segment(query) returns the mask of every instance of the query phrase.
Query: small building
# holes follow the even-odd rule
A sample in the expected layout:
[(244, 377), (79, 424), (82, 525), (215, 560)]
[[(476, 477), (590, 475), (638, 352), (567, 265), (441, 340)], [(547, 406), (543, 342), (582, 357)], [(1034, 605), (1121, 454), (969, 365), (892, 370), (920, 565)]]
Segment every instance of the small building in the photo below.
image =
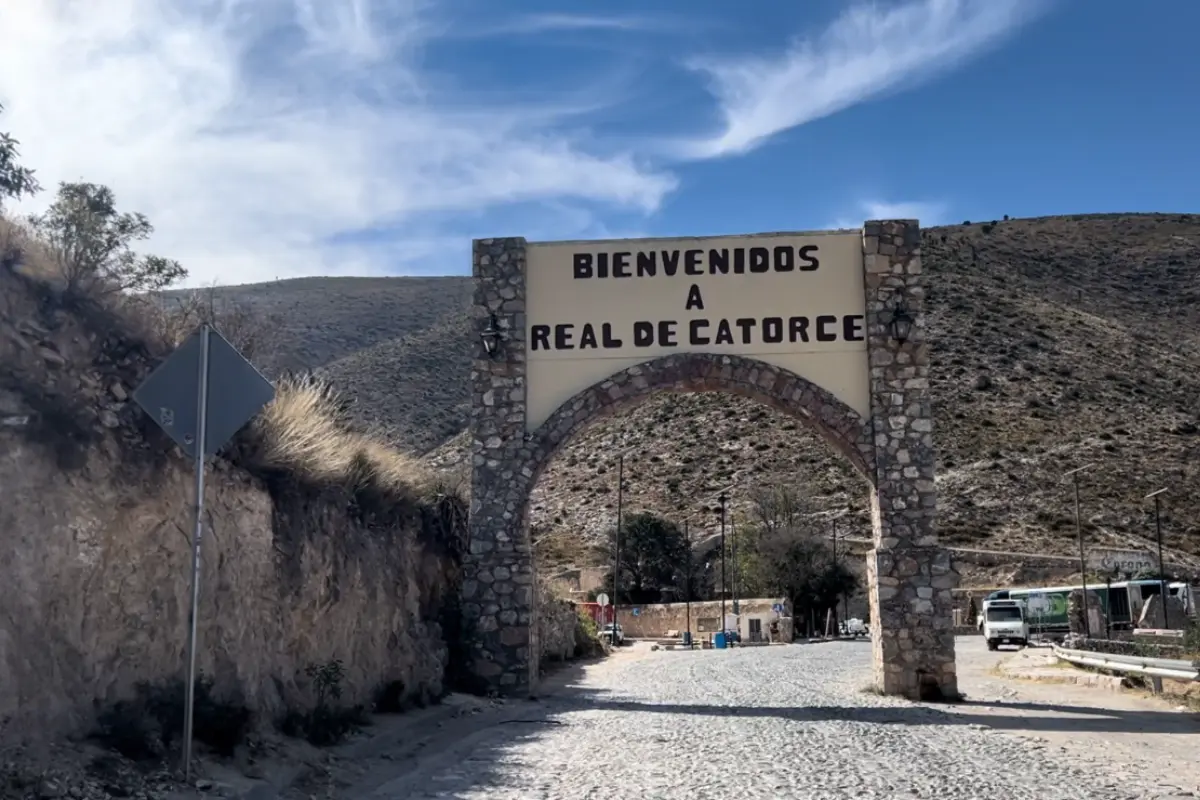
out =
[[(705, 601), (639, 605), (622, 605), (617, 608), (617, 619), (626, 637), (656, 639), (681, 638), (684, 632), (690, 630), (694, 641), (706, 640), (722, 629), (720, 618), (722, 601)], [(725, 600), (726, 629), (737, 631), (743, 642), (781, 642), (790, 643), (793, 639), (792, 605), (786, 598), (752, 598), (738, 600), (736, 606), (732, 600)]]

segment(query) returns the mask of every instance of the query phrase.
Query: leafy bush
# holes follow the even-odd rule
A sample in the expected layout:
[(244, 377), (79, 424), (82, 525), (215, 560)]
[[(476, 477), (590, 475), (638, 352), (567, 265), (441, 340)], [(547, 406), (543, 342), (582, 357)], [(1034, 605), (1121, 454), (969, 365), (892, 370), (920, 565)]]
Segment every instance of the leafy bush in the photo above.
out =
[(577, 613), (577, 620), (575, 632), (575, 649), (574, 656), (579, 659), (601, 654), (606, 650), (599, 634), (599, 627), (593, 618), (580, 609)]
[(341, 661), (336, 659), (321, 665), (311, 665), (304, 670), (310, 680), (315, 699), (314, 706), (310, 711), (290, 710), (279, 723), (280, 730), (286, 735), (305, 739), (315, 746), (329, 746), (339, 743), (368, 722), (366, 711), (362, 705), (343, 707), (332, 702), (340, 699), (345, 672)]

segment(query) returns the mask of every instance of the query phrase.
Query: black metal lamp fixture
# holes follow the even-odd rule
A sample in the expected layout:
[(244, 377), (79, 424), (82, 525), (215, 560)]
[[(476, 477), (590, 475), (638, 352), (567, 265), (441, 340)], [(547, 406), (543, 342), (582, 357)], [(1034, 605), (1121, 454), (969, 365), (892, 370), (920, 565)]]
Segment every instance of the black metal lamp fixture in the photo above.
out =
[(480, 334), (485, 351), (489, 357), (493, 357), (498, 353), (500, 341), (503, 339), (503, 330), (499, 327), (496, 315), (491, 313), (487, 326)]
[(897, 296), (892, 305), (888, 323), (889, 330), (893, 338), (900, 343), (904, 343), (911, 336), (916, 320), (908, 310), (901, 296)]

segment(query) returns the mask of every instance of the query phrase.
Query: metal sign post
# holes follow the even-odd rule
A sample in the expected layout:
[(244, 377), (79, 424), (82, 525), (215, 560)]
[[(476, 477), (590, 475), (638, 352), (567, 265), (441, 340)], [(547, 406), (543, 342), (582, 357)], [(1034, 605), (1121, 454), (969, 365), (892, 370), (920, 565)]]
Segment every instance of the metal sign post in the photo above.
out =
[(199, 330), (200, 348), (198, 367), (196, 407), (197, 430), (196, 441), (201, 444), (195, 448), (195, 495), (191, 574), (191, 601), (189, 613), (189, 630), (187, 650), (188, 663), (186, 672), (183, 769), (186, 781), (190, 776), (193, 732), (194, 693), (198, 628), (198, 611), (200, 587), (201, 545), (202, 538), (205, 484), (206, 451), (203, 445), (207, 438), (208, 394), (210, 339), (210, 327), (204, 323)]
[(195, 472), (194, 520), (191, 553), (191, 600), (189, 608), (182, 766), (185, 779), (190, 778), (193, 735), (194, 697), (198, 643), (198, 628), (206, 459), (217, 452), (229, 439), (274, 398), (274, 386), (208, 323), (204, 323), (134, 391), (133, 398), (193, 461)]

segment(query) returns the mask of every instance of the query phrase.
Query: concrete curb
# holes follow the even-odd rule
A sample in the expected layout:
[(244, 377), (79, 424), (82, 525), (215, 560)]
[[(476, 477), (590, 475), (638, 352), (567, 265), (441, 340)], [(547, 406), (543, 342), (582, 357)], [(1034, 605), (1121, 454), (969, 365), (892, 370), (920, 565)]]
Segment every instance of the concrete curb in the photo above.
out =
[(1030, 664), (1013, 664), (1009, 662), (1001, 662), (998, 666), (1000, 673), (1007, 677), (1046, 683), (1068, 684), (1086, 686), (1111, 691), (1120, 691), (1123, 687), (1123, 679), (1119, 676), (1104, 675), (1080, 670), (1070, 666), (1053, 667)]

